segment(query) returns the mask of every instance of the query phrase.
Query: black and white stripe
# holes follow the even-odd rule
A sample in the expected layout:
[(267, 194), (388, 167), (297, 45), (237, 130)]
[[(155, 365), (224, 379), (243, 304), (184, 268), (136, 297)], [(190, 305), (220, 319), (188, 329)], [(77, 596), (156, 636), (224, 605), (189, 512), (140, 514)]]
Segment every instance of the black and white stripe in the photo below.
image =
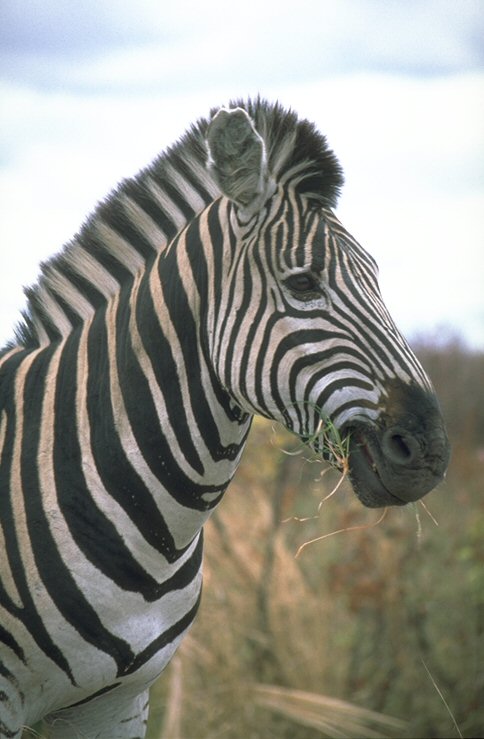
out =
[[(194, 617), (200, 600), (203, 524), (221, 498), (238, 465), (254, 412), (280, 421), (303, 437), (311, 436), (322, 413), (355, 435), (353, 479), (356, 491), (367, 505), (403, 503), (433, 488), (445, 467), (446, 441), (428, 441), (441, 422), (428, 379), (386, 311), (379, 292), (374, 262), (331, 213), (343, 178), (337, 161), (314, 126), (277, 106), (248, 101), (214, 112), (136, 178), (125, 182), (98, 208), (65, 250), (44, 265), (37, 285), (28, 291), (29, 308), (15, 340), (0, 356), (0, 737), (20, 737), (22, 726), (48, 716), (54, 737), (144, 737), (148, 706), (148, 688), (170, 659)], [(417, 434), (395, 419), (418, 416), (415, 406), (425, 400), (428, 462), (416, 457)], [(399, 490), (424, 467), (432, 470), (410, 496)]]

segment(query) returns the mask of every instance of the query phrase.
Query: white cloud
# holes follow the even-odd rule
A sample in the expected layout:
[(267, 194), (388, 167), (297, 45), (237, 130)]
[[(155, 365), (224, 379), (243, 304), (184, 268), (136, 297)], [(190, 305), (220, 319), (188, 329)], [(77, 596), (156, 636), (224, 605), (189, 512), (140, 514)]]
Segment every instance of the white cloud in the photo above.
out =
[(432, 75), (479, 69), (483, 61), (482, 36), (484, 32), (484, 17), (479, 0), (425, 0), (389, 0), (383, 3), (372, 0), (340, 0), (336, 3), (301, 0), (295, 6), (292, 0), (247, 0), (237, 13), (221, 0), (208, 0), (204, 3), (186, 0), (161, 5), (157, 0), (96, 0), (71, 5), (48, 0), (4, 0), (0, 8), (0, 57), (3, 74), (49, 89), (111, 91), (115, 89), (198, 89), (201, 85), (242, 84), (257, 86), (262, 78), (276, 84), (314, 80), (329, 75), (370, 71)]

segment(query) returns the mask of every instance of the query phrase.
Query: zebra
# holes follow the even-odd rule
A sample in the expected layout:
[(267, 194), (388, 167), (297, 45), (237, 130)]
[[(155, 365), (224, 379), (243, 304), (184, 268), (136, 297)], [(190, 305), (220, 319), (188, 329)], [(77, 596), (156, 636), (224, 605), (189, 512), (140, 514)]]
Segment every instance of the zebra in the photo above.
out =
[(448, 437), (431, 382), (389, 315), (380, 295), (375, 261), (342, 226), (333, 212), (343, 181), (342, 166), (315, 125), (280, 105), (256, 98), (214, 109), (142, 172), (122, 182), (95, 210), (65, 249), (42, 265), (37, 284), (27, 289), (27, 307), (13, 339), (0, 354), (0, 737), (19, 738), (23, 727), (44, 718), (54, 739), (76, 736), (123, 739), (146, 736), (149, 687), (167, 665), (195, 617), (201, 599), (203, 524), (219, 503), (238, 466), (254, 414), (278, 421), (321, 453), (315, 430), (326, 417), (349, 443), (349, 476), (356, 495), (366, 507), (401, 505), (417, 500), (442, 481), (449, 459)]

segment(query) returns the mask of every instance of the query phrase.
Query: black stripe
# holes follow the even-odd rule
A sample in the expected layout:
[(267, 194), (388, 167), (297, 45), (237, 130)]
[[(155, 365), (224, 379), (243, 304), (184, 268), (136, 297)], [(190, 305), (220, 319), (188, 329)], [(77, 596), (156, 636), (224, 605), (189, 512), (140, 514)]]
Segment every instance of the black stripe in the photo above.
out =
[(109, 226), (135, 249), (147, 262), (156, 255), (155, 249), (157, 245), (152, 245), (137, 226), (128, 216), (119, 200), (115, 196), (100, 207), (97, 215)]
[[(133, 359), (127, 358), (122, 376), (124, 400), (132, 428), (147, 464), (158, 479), (170, 481), (170, 494), (181, 504), (199, 510), (209, 510), (215, 502), (208, 503), (203, 498), (204, 493), (222, 492), (229, 480), (221, 486), (197, 484), (183, 471), (179, 465), (171, 445), (163, 432), (147, 381), (126, 338), (125, 352), (131, 351)], [(203, 471), (202, 463), (191, 438), (195, 430), (189, 427), (177, 375), (177, 363), (181, 360), (173, 355), (169, 339), (162, 331), (155, 316), (155, 309), (145, 278), (140, 288), (138, 299), (138, 326), (145, 348), (151, 360), (157, 381), (164, 395), (170, 420), (186, 460), (199, 473)], [(182, 343), (191, 344), (192, 351), (187, 353), (185, 360), (190, 375), (198, 378), (196, 385), (199, 397), (203, 389), (199, 385), (200, 371), (197, 354), (192, 350), (198, 346), (198, 338), (192, 316), (181, 313), (183, 317), (183, 334)], [(170, 287), (165, 287), (168, 291), (167, 300), (186, 306), (186, 298), (183, 293), (179, 297), (175, 289), (170, 293)], [(175, 276), (173, 284), (180, 285)], [(193, 403), (195, 408), (198, 398)]]
[(95, 692), (91, 694), (87, 697), (79, 701), (64, 707), (62, 710), (72, 709), (86, 704), (95, 699), (110, 692), (120, 686), (123, 683), (117, 682), (107, 686), (106, 686)]
[[(97, 471), (109, 495), (121, 505), (148, 543), (162, 553), (170, 561), (176, 560), (180, 554), (176, 549), (173, 538), (149, 491), (127, 458), (116, 431), (111, 400), (111, 391), (109, 381), (108, 347), (104, 311), (98, 311), (88, 336), (88, 354), (89, 372), (87, 392), (87, 405), (91, 428), (92, 453), (96, 464)], [(140, 590), (140, 584), (136, 585), (139, 574), (138, 565), (128, 554), (124, 545), (113, 529), (110, 538), (111, 544), (118, 552), (116, 581), (127, 589)], [(110, 532), (110, 524), (100, 512), (97, 516), (99, 531)], [(89, 539), (90, 520), (86, 525), (86, 546)], [(103, 542), (102, 537), (98, 545), (100, 549), (100, 560), (106, 559), (101, 552)], [(123, 575), (123, 561), (131, 564)], [(135, 387), (128, 383), (129, 392), (135, 395)], [(107, 568), (114, 566), (106, 562), (103, 566)], [(143, 394), (140, 401), (145, 404)], [(122, 346), (122, 337), (118, 337)], [(144, 573), (143, 581), (148, 576)]]
[(0, 675), (4, 677), (15, 689), (18, 696), (23, 706), (25, 700), (25, 694), (21, 691), (19, 681), (15, 675), (6, 667), (2, 661), (0, 661)]
[[(53, 561), (56, 572), (54, 592), (59, 586), (58, 578), (64, 576), (69, 581), (70, 573), (63, 565), (56, 567), (59, 560), (57, 551), (53, 543), (42, 506), (36, 468), (34, 464), (37, 454), (43, 393), (37, 390), (45, 385), (49, 364), (55, 347), (50, 346), (36, 356), (26, 380), (24, 398), (24, 428), (21, 457), (21, 473), (23, 490), (29, 492), (24, 497), (29, 537), (40, 576), (46, 574), (49, 579), (49, 568)], [(42, 651), (64, 672), (74, 686), (76, 684), (69, 664), (64, 655), (50, 636), (35, 606), (26, 572), (21, 564), (20, 547), (22, 543), (10, 540), (6, 547), (11, 550), (10, 561), (18, 561), (16, 584), (23, 606), (17, 613)], [(13, 525), (13, 511), (9, 507), (8, 513)], [(43, 580), (48, 591), (48, 584)]]
[[(206, 313), (204, 307), (201, 308), (200, 323), (197, 328), (197, 337), (195, 346), (187, 342), (183, 323), (180, 335), (187, 346), (185, 353), (185, 361), (195, 376), (200, 379), (202, 375), (202, 356), (209, 376), (210, 388), (228, 416), (232, 417), (228, 395), (222, 392), (219, 380), (215, 373), (206, 330)], [(221, 438), (218, 424), (213, 414), (219, 409), (212, 407), (208, 399), (208, 387), (202, 391), (191, 406), (199, 428), (203, 430), (203, 437), (213, 460), (227, 459), (232, 460), (236, 459), (240, 451), (240, 444), (232, 443), (224, 446)], [(199, 224), (198, 220), (189, 226), (185, 236), (188, 256), (194, 282), (197, 287), (200, 298), (201, 306), (207, 306), (208, 302), (207, 288), (209, 281), (208, 267), (199, 230)], [(214, 262), (219, 264), (219, 269), (215, 268), (215, 286), (220, 284), (217, 280), (217, 274), (221, 268), (220, 251), (215, 245), (214, 251), (218, 252), (218, 259), (214, 256)], [(180, 324), (179, 316), (176, 323)]]
[(201, 591), (193, 607), (176, 623), (151, 642), (151, 644), (138, 654), (133, 662), (121, 675), (133, 674), (152, 658), (184, 632), (192, 623), (198, 610), (201, 600)]
[[(0, 624), (0, 641), (7, 647), (12, 650), (19, 660), (26, 664), (26, 659), (25, 654), (22, 648), (18, 643), (12, 634), (8, 631)], [(1, 668), (1, 661), (0, 666)]]
[[(168, 242), (177, 234), (178, 228), (169, 213), (162, 209), (150, 191), (148, 186), (144, 180), (127, 180), (123, 185), (123, 191), (158, 225), (165, 235)], [(161, 185), (160, 190), (166, 192), (166, 185)], [(136, 222), (132, 225), (136, 228)], [(122, 232), (124, 235), (124, 227)]]
[(56, 270), (63, 274), (94, 308), (101, 306), (107, 301), (102, 292), (90, 281), (78, 273), (69, 261), (68, 252), (66, 252), (65, 258), (59, 257), (56, 263)]
[[(124, 664), (132, 658), (131, 649), (127, 643), (111, 634), (103, 625), (98, 616), (79, 588), (52, 535), (43, 506), (37, 470), (32, 463), (37, 457), (43, 395), (37, 389), (49, 381), (48, 372), (52, 351), (42, 353), (27, 377), (25, 388), (25, 406), (28, 410), (22, 448), (22, 468), (25, 490), (30, 491), (27, 500), (27, 523), (37, 569), (44, 585), (65, 620), (75, 628), (83, 639), (100, 649), (108, 652), (118, 664)], [(56, 483), (61, 479), (64, 486), (68, 486), (69, 476), (65, 474), (67, 470), (78, 468), (79, 462), (74, 423), (75, 376), (72, 346), (76, 339), (76, 334), (71, 334), (64, 348), (63, 357), (56, 386), (56, 411), (61, 401), (62, 415), (68, 422), (54, 428), (54, 463), (56, 467)], [(74, 680), (65, 658), (59, 659), (59, 649), (51, 643), (39, 643), (39, 627), (35, 639), (48, 655)], [(70, 514), (70, 505), (79, 505), (79, 496), (84, 490), (69, 491), (68, 500), (61, 496), (60, 501), (61, 509)]]
[(162, 583), (156, 586), (152, 598), (149, 600), (155, 601), (172, 592), (183, 589), (189, 585), (199, 572), (202, 566), (203, 544), (203, 529), (201, 529), (197, 545), (189, 559), (170, 577)]
[[(202, 246), (210, 250), (211, 280), (214, 292), (213, 307), (214, 315), (217, 316), (220, 310), (220, 304), (224, 274), (223, 270), (224, 262), (224, 254), (222, 246), (225, 242), (221, 227), (220, 208), (220, 201), (216, 201), (206, 212), (209, 237)], [(216, 370), (209, 339), (206, 333), (206, 323), (202, 327), (202, 333), (200, 339), (200, 347), (209, 374), (212, 390), (218, 402), (220, 411), (225, 413), (228, 418), (232, 421), (236, 420), (240, 423), (246, 423), (248, 416), (239, 409), (235, 410), (233, 402), (228, 394), (223, 388)], [(208, 285), (209, 277), (209, 268), (204, 258), (202, 266), (194, 270), (194, 279), (200, 295), (204, 295)], [(235, 252), (235, 237), (231, 229), (226, 236), (231, 252)], [(219, 458), (216, 452), (214, 458)], [(204, 250), (199, 249), (205, 255)], [(225, 448), (222, 453), (226, 453)]]
[[(54, 448), (54, 458), (57, 492), (59, 504), (73, 539), (89, 561), (108, 578), (121, 588), (130, 591), (150, 594), (157, 583), (138, 563), (111, 521), (97, 506), (86, 486), (82, 465), (81, 446), (74, 420), (76, 416), (76, 365), (78, 349), (78, 338), (71, 334), (64, 350), (59, 366), (55, 401)], [(126, 493), (125, 508), (137, 508), (131, 498), (132, 488)], [(105, 417), (104, 406), (100, 400), (95, 410), (99, 418)], [(82, 443), (87, 444), (89, 439), (83, 439)], [(103, 426), (101, 421), (95, 426)], [(116, 478), (116, 468), (112, 474)], [(150, 511), (154, 517), (156, 512)]]
[[(176, 266), (176, 249), (171, 249), (163, 263), (163, 275), (162, 288), (169, 315), (174, 324), (182, 353), (182, 357), (175, 353), (169, 336), (165, 335), (156, 318), (156, 308), (153, 303), (147, 279), (143, 281), (138, 294), (137, 324), (146, 350), (151, 360), (157, 383), (163, 393), (169, 422), (175, 434), (183, 455), (190, 467), (199, 475), (203, 475), (204, 469), (202, 461), (193, 440), (194, 430), (190, 428), (178, 373), (178, 367), (186, 369), (188, 377), (201, 378), (201, 371), (197, 349), (199, 344), (199, 332), (188, 303), (183, 284)], [(141, 410), (142, 419), (138, 407), (131, 406), (130, 417), (138, 428), (147, 425), (144, 416), (149, 405), (153, 413), (157, 413), (152, 403), (150, 389), (146, 388), (146, 394)], [(152, 456), (153, 446), (144, 444), (142, 449)], [(151, 433), (155, 435), (159, 422), (157, 418), (151, 427)], [(125, 384), (123, 395), (131, 395), (130, 383)], [(192, 408), (197, 406), (198, 397), (192, 399)]]

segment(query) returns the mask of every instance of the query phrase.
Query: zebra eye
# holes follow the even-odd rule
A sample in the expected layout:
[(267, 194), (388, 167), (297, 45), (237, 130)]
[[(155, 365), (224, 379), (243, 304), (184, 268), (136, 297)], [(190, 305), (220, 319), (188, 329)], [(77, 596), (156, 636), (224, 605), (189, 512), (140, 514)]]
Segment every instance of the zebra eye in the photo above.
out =
[(289, 290), (299, 299), (304, 300), (310, 300), (320, 296), (321, 294), (321, 289), (318, 281), (310, 272), (302, 272), (300, 273), (294, 274), (287, 278), (284, 283)]

